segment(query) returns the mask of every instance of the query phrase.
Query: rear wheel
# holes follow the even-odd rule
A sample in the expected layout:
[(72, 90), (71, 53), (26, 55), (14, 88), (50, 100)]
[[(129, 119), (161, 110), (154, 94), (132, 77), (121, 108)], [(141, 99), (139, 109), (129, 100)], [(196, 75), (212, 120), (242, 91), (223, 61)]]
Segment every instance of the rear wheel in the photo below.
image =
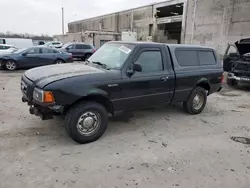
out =
[(108, 113), (104, 106), (98, 103), (94, 102), (86, 102), (75, 106), (71, 108), (67, 114), (65, 119), (66, 121), (66, 129), (69, 136), (75, 141), (81, 144), (83, 144), (95, 141), (101, 137), (103, 135), (107, 128), (108, 124)]
[(183, 108), (184, 106), (185, 111), (193, 115), (196, 114), (198, 114), (202, 112), (206, 105), (207, 99), (207, 93), (205, 89), (200, 87), (196, 87), (192, 92), (188, 99), (188, 100), (183, 103)]
[(8, 70), (11, 71), (13, 71), (17, 69), (17, 63), (13, 60), (6, 60), (4, 67)]
[(61, 64), (66, 63), (62, 60), (59, 59), (55, 61), (55, 64)]

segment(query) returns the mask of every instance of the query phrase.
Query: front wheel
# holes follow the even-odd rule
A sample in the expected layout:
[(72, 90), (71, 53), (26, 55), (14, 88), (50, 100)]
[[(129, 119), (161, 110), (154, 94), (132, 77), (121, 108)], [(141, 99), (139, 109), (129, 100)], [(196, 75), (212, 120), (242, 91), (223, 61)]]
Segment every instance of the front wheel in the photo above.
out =
[(59, 59), (60, 60), (56, 60), (55, 63), (56, 64), (61, 64), (66, 63), (64, 61)]
[(92, 56), (89, 54), (87, 54), (84, 59), (87, 60)]
[(196, 87), (192, 92), (188, 99), (188, 100), (183, 103), (183, 108), (184, 106), (185, 111), (193, 115), (198, 114), (202, 112), (206, 105), (207, 99), (207, 93), (205, 89), (200, 87)]
[(108, 124), (108, 113), (105, 107), (98, 103), (92, 102), (84, 102), (71, 108), (67, 114), (65, 119), (66, 121), (66, 129), (69, 136), (75, 141), (81, 144), (83, 144), (95, 141), (101, 137), (103, 135), (107, 128)]
[(13, 60), (7, 60), (4, 66), (7, 70), (12, 71), (16, 70), (17, 68), (17, 63)]

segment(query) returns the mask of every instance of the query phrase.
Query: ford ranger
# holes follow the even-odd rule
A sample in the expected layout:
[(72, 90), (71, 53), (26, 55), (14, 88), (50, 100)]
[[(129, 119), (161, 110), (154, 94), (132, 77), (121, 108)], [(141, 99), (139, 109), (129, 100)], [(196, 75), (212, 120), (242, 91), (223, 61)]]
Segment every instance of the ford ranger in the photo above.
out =
[(213, 49), (206, 47), (191, 45), (165, 44), (144, 42), (117, 42), (109, 42), (104, 45), (84, 63), (79, 63), (54, 65), (31, 69), (24, 73), (21, 80), (22, 101), (27, 103), (30, 107), (30, 113), (34, 115), (39, 116), (44, 120), (53, 118), (56, 115), (65, 115), (66, 129), (70, 137), (78, 143), (86, 143), (95, 141), (103, 135), (108, 125), (108, 114), (114, 115), (120, 112), (158, 106), (166, 104), (183, 103), (184, 109), (191, 114), (198, 114), (202, 112), (206, 104), (208, 96), (221, 90), (221, 83), (223, 70), (222, 65)]

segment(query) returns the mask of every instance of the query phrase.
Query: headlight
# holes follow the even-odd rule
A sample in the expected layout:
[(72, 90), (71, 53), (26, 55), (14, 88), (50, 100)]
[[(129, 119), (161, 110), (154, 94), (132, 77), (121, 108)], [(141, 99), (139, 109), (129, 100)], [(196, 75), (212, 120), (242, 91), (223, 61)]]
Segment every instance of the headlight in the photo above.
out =
[(33, 92), (33, 98), (38, 101), (44, 103), (53, 103), (55, 102), (53, 94), (51, 91), (44, 91), (40, 89), (36, 88), (35, 88)]
[(43, 90), (41, 90), (37, 88), (35, 88), (33, 92), (33, 98), (38, 101), (41, 102), (43, 102), (43, 97), (44, 93)]

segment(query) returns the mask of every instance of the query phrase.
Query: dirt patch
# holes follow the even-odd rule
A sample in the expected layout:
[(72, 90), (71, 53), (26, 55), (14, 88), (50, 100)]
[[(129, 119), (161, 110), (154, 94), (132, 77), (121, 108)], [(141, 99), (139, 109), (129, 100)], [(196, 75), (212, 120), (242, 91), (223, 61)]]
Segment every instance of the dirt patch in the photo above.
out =
[(244, 104), (237, 107), (239, 108), (246, 109), (250, 109), (250, 105), (248, 104)]
[(242, 96), (239, 92), (227, 90), (222, 90), (219, 94), (223, 96), (231, 97), (235, 97)]

